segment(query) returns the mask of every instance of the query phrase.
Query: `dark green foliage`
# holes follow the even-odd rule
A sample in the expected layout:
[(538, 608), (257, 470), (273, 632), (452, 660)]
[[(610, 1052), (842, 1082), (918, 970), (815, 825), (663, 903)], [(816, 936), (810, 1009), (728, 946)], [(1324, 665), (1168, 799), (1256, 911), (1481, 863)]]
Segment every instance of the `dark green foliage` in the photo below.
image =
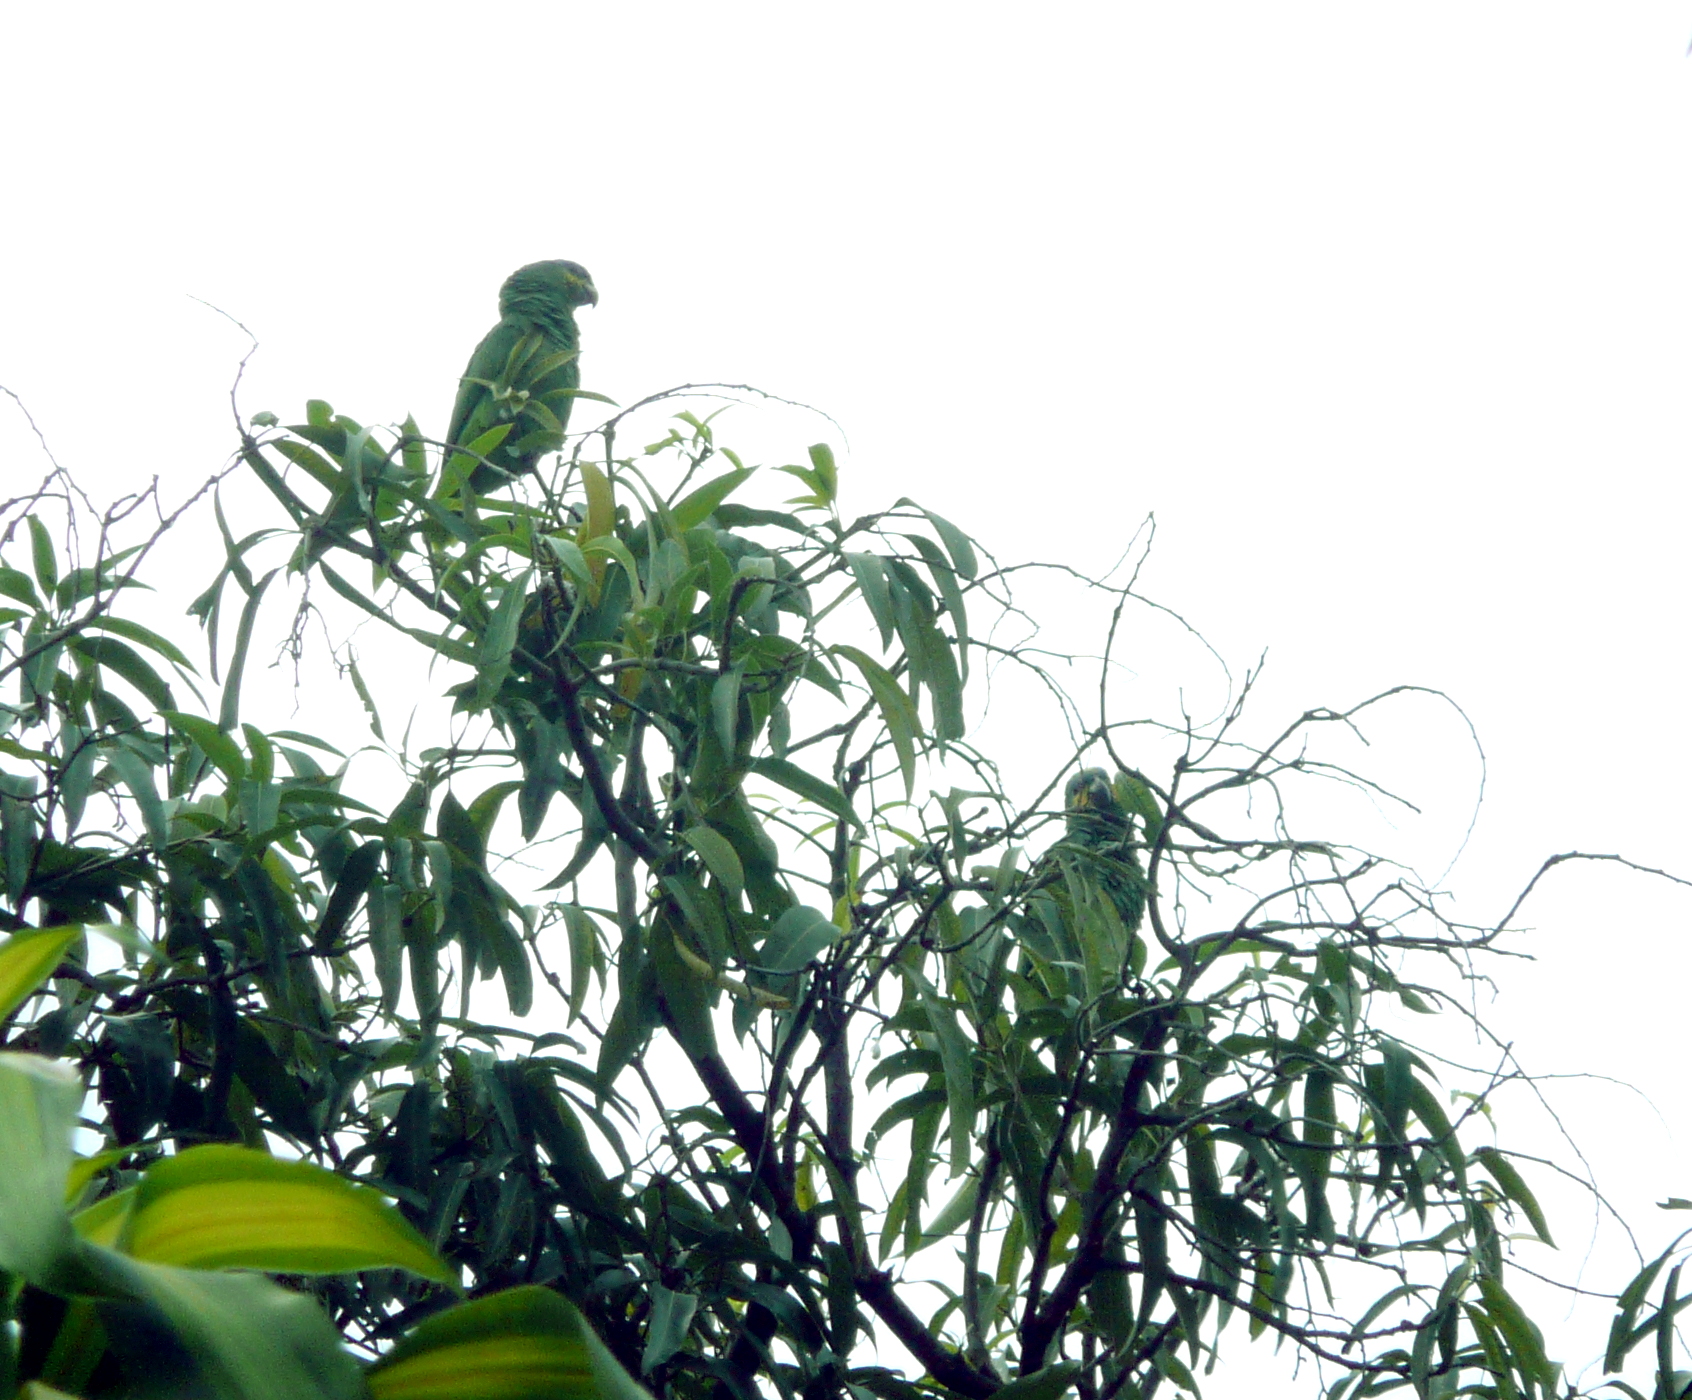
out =
[[(276, 503), (270, 523), (237, 540), (193, 610), (224, 652), (217, 695), (172, 642), (127, 618), (122, 554), (66, 571), (39, 523), (1, 571), (4, 867), (0, 992), (11, 1048), (55, 1057), (97, 1090), (104, 1155), (85, 1165), (83, 1199), (114, 1218), (150, 1163), (211, 1143), (279, 1150), (381, 1190), (444, 1264), (307, 1270), (293, 1280), (361, 1358), (375, 1399), (453, 1368), (467, 1337), (536, 1362), (535, 1394), (610, 1394), (633, 1383), (677, 1400), (1135, 1397), (1196, 1381), (1233, 1326), (1321, 1356), (1337, 1399), (1409, 1385), (1425, 1394), (1550, 1395), (1559, 1376), (1512, 1295), (1511, 1231), (1549, 1231), (1523, 1173), (1474, 1126), (1491, 1085), (1441, 1086), (1434, 1061), (1382, 1028), (1381, 1006), (1455, 1008), (1452, 977), (1489, 947), (1399, 874), (1253, 814), (1306, 770), (1237, 738), (1238, 710), (1185, 744), (1159, 781), (1110, 715), (1047, 760), (1069, 783), (1019, 801), (970, 741), (969, 680), (1005, 659), (1061, 690), (1039, 653), (996, 641), (1005, 578), (956, 525), (907, 501), (847, 523), (836, 514), (837, 467), (825, 446), (787, 470), (807, 494), (780, 501), (690, 413), (640, 456), (572, 461), (541, 501), (461, 507), (560, 446), (576, 384), (574, 306), (594, 300), (581, 269), (542, 263), (513, 276), (455, 408), (448, 463), (426, 454), (414, 427), (376, 433), (314, 401), (303, 425), (243, 443), (243, 461)], [(403, 756), (405, 795), (376, 801), (347, 759), (377, 703), (349, 670), (348, 732), (322, 737), (243, 724), (243, 676), (261, 612), (306, 584), (345, 621), (370, 619), (455, 706), (452, 741)], [(193, 1308), (166, 1317), (157, 1288), (77, 1313), (92, 1286), (46, 1267), (75, 1253), (55, 1216), (32, 1235), (0, 1209), (27, 1344), (7, 1364), (91, 1395), (125, 1394), (126, 1328), (194, 1350)], [(1617, 1360), (1676, 1304), (1650, 1311), (1652, 1275), (1626, 1296)], [(518, 879), (501, 858), (544, 840), (546, 868)], [(1312, 744), (1333, 713), (1311, 711), (1277, 743)], [(117, 1329), (52, 1353), (85, 1314)], [(126, 929), (114, 952), (83, 927), (105, 920)], [(201, 1367), (212, 1394), (247, 1394)]]

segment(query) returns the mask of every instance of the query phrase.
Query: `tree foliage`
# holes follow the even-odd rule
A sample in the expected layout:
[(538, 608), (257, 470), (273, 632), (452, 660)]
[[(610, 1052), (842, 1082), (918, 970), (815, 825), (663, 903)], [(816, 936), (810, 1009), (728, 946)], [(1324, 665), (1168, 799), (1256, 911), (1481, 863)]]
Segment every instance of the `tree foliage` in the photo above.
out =
[[(464, 483), (500, 427), (448, 460), (415, 429), (371, 430), (315, 401), (297, 427), (256, 419), (232, 468), (267, 488), (271, 519), (237, 538), (222, 509), (139, 531), (139, 497), (98, 513), (59, 475), (9, 509), (0, 582), (0, 841), (5, 859), (0, 1014), (11, 1015), (0, 1167), (0, 1259), (17, 1319), (0, 1394), (26, 1379), (94, 1396), (159, 1385), (136, 1360), (166, 1345), (180, 1386), (203, 1394), (612, 1394), (642, 1384), (655, 1395), (1132, 1400), (1199, 1388), (1229, 1331), (1277, 1338), (1318, 1365), (1329, 1394), (1552, 1396), (1566, 1383), (1513, 1288), (1513, 1232), (1552, 1239), (1526, 1175), (1492, 1136), (1493, 1077), (1454, 1070), (1410, 1031), (1466, 1017), (1464, 987), (1504, 929), (1457, 925), (1409, 874), (1334, 837), (1295, 830), (1303, 786), (1366, 780), (1319, 758), (1322, 731), (1356, 725), (1367, 708), (1308, 711), (1262, 745), (1243, 738), (1244, 694), (1215, 722), (1161, 725), (1111, 709), (1109, 651), (1133, 586), (1118, 587), (1096, 698), (1072, 699), (1038, 647), (1001, 642), (1014, 577), (953, 522), (910, 501), (844, 521), (831, 451), (758, 475), (686, 411), (637, 452), (621, 441), (660, 407), (615, 416), (517, 496), (477, 497)], [(363, 616), (452, 699), (451, 734), (415, 755), (375, 734), (405, 783), (387, 802), (347, 758), (354, 740), (244, 723), (254, 635), (290, 592), (297, 611)], [(1017, 668), (1056, 697), (1045, 787), (1015, 794), (971, 737), (971, 699), (993, 667)], [(193, 607), (211, 660), (200, 669), (140, 603), (160, 540), (218, 530), (224, 558)], [(1608, 1366), (1655, 1340), (1662, 1395), (1675, 1385), (1668, 1329), (1684, 1302), (1669, 1251), (1623, 1295)], [(1121, 822), (1108, 842), (1065, 819), (1059, 794), (1078, 765), (1104, 765)], [(529, 849), (569, 852), (543, 882), (505, 859)], [(345, 679), (375, 715), (356, 665)]]

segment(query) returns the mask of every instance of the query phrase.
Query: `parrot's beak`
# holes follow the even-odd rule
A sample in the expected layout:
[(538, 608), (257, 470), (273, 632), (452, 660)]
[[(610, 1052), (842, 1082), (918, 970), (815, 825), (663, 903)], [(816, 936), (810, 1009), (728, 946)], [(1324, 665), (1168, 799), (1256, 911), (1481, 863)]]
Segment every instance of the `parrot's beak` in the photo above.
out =
[(597, 289), (590, 284), (586, 288), (588, 305), (597, 305), (598, 298)]

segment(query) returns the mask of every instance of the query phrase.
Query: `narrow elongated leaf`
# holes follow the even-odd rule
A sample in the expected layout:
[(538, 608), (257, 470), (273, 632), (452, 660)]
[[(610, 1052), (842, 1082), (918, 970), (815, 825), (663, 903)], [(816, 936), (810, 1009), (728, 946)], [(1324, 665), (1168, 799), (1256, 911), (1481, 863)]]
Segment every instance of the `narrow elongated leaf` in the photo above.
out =
[(76, 654), (125, 680), (144, 696), (151, 705), (160, 710), (174, 709), (175, 703), (170, 686), (137, 650), (115, 637), (82, 635), (70, 637), (67, 645)]
[(939, 1045), (946, 1084), (950, 1148), (950, 1171), (954, 1178), (966, 1171), (972, 1154), (975, 1107), (972, 1059), (969, 1044), (958, 1025), (954, 1011), (920, 972), (903, 966), (902, 971), (917, 990)]
[(80, 924), (67, 924), (44, 929), (19, 931), (0, 943), (0, 1023), (4, 1020), (47, 979), (66, 951), (84, 931)]
[(614, 535), (607, 535), (586, 541), (580, 548), (599, 579), (603, 581), (605, 559), (613, 559), (621, 566), (630, 583), (631, 607), (637, 611), (645, 606), (645, 598), (636, 563), (626, 544)]
[(641, 1364), (642, 1373), (647, 1374), (670, 1359), (684, 1344), (698, 1301), (697, 1296), (691, 1293), (674, 1291), (654, 1282), (651, 1286), (651, 1307), (648, 1321), (647, 1338)]
[(1634, 1334), (1635, 1324), (1647, 1293), (1661, 1269), (1672, 1253), (1672, 1249), (1665, 1251), (1643, 1268), (1630, 1282), (1617, 1299), (1617, 1314), (1613, 1321), (1607, 1344), (1604, 1366), (1605, 1373), (1619, 1372), (1635, 1340)]
[(896, 619), (890, 591), (882, 560), (877, 556), (865, 553), (847, 553), (846, 558), (858, 585), (859, 591), (869, 609), (878, 629), (884, 650), (890, 643), (896, 627)]
[[(145, 1374), (166, 1394), (199, 1395), (218, 1400), (361, 1400), (360, 1371), (317, 1301), (257, 1276), (206, 1272), (129, 1260), (89, 1246), (90, 1252), (103, 1256), (104, 1273), (139, 1301), (107, 1304), (101, 1309), (108, 1334), (117, 1338), (120, 1356), (129, 1342), (128, 1368)], [(180, 1350), (160, 1348), (148, 1332), (162, 1321), (180, 1342)]]
[(73, 1160), (71, 1137), (83, 1097), (83, 1083), (68, 1066), (32, 1055), (0, 1053), (0, 1185), (0, 1268), (39, 1282), (55, 1273), (74, 1244), (74, 1234), (63, 1206), (66, 1179)]
[(403, 962), (404, 942), (403, 913), (404, 889), (396, 885), (382, 884), (370, 893), (367, 916), (370, 943), (384, 1014), (392, 1014), (397, 1005), (403, 988)]
[(314, 949), (320, 952), (333, 948), (342, 935), (358, 903), (375, 879), (383, 852), (383, 844), (377, 841), (370, 841), (355, 849), (342, 865), (330, 896), (313, 938)]
[(253, 629), (264, 593), (278, 571), (273, 569), (256, 583), (246, 597), (238, 623), (234, 647), (227, 669), (218, 720), (218, 728), (223, 731), (232, 731), (238, 722), (240, 714), (240, 691)]
[(1684, 1396), (1687, 1388), (1673, 1366), (1675, 1339), (1675, 1317), (1682, 1303), (1678, 1295), (1678, 1285), (1683, 1265), (1678, 1263), (1670, 1272), (1666, 1280), (1659, 1309), (1656, 1331), (1656, 1349), (1658, 1368), (1658, 1394), (1665, 1397)]
[[(969, 537), (950, 522), (932, 511), (919, 507), (927, 517), (944, 543), (958, 573), (967, 579), (975, 580), (979, 571), (978, 561)], [(903, 498), (898, 505), (916, 505)]]
[(1548, 1396), (1555, 1386), (1559, 1367), (1550, 1361), (1545, 1352), (1542, 1335), (1515, 1300), (1496, 1279), (1483, 1274), (1478, 1281), (1488, 1316), (1506, 1340), (1522, 1373), (1540, 1383)]
[(733, 897), (738, 897), (744, 889), (744, 871), (740, 860), (732, 845), (724, 836), (707, 826), (696, 825), (683, 831), (683, 838), (699, 855), (712, 875)]
[(968, 627), (966, 607), (954, 568), (932, 541), (923, 536), (906, 535), (922, 556), (946, 604), (947, 612), (953, 622), (960, 675), (965, 683), (968, 678)]
[(1538, 1202), (1512, 1163), (1493, 1147), (1481, 1147), (1473, 1155), (1482, 1167), (1493, 1177), (1508, 1199), (1521, 1207), (1540, 1239), (1545, 1243), (1554, 1247), (1547, 1220)]
[(711, 709), (715, 732), (725, 754), (734, 755), (738, 730), (738, 713), (740, 689), (744, 673), (743, 663), (722, 674), (711, 685)]
[(194, 674), (195, 669), (188, 657), (170, 641), (136, 622), (108, 614), (103, 614), (87, 620), (84, 626), (109, 632), (137, 643), (163, 656), (182, 671)]
[(591, 977), (597, 962), (598, 928), (591, 916), (578, 905), (571, 904), (564, 907), (563, 913), (569, 940), (571, 963), (571, 983), (568, 1003), (569, 1011), (568, 1024), (573, 1024), (580, 1014), (591, 984)]
[(795, 905), (777, 919), (757, 956), (757, 965), (767, 972), (782, 973), (797, 971), (841, 937), (841, 930), (823, 913), (809, 906)]
[(33, 566), (36, 578), (44, 593), (51, 594), (58, 583), (58, 566), (50, 534), (40, 520), (32, 514), (26, 518), (31, 541)]
[(1065, 1392), (1080, 1369), (1080, 1363), (1073, 1361), (1060, 1361), (1009, 1383), (995, 1392), (995, 1400), (1055, 1400)]
[(123, 1238), (125, 1250), (139, 1259), (192, 1268), (254, 1268), (293, 1273), (339, 1273), (371, 1268), (403, 1268), (439, 1281), (454, 1282), (454, 1276), (410, 1225), (376, 1193), (305, 1161), (286, 1162), (245, 1148), (217, 1144), (192, 1148), (155, 1163), (142, 1178)]
[(207, 719), (167, 710), (162, 712), (162, 716), (174, 730), (196, 745), (230, 782), (237, 783), (248, 775), (245, 757), (236, 741)]
[(615, 525), (615, 503), (613, 487), (603, 471), (594, 462), (583, 460), (579, 465), (587, 507), (578, 540), (581, 544), (610, 535)]
[(497, 696), (509, 673), (523, 608), (533, 574), (533, 569), (525, 569), (521, 574), (507, 583), (480, 642), (477, 653), (477, 681), (476, 698), (479, 706), (486, 707)]
[(723, 474), (701, 485), (669, 509), (678, 530), (683, 532), (701, 525), (716, 510), (717, 506), (753, 474), (756, 468), (741, 468)]
[(879, 706), (898, 759), (908, 798), (914, 790), (915, 774), (915, 742), (922, 732), (920, 717), (908, 694), (884, 667), (856, 647), (837, 644), (832, 651), (850, 661), (858, 668)]
[(365, 1373), (371, 1400), (649, 1400), (648, 1394), (619, 1364), (570, 1303), (544, 1286), (522, 1286), (465, 1304), (430, 1318), (407, 1335)]
[(26, 604), (33, 609), (40, 610), (42, 606), (41, 600), (28, 576), (20, 571), (0, 563), (0, 596), (5, 596)]
[(777, 783), (792, 792), (816, 804), (862, 831), (864, 826), (842, 791), (833, 784), (788, 761), (765, 757), (752, 760), (750, 767), (752, 771)]
[(152, 769), (143, 758), (118, 741), (101, 747), (102, 754), (130, 792), (140, 810), (143, 823), (153, 844), (162, 849), (169, 840), (169, 823), (155, 783)]

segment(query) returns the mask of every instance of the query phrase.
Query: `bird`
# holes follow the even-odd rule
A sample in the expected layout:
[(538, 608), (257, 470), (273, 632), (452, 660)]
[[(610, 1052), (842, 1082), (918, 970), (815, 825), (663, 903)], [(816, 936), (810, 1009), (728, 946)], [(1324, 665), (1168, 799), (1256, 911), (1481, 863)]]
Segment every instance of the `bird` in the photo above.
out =
[(1135, 850), (1130, 816), (1115, 792), (1107, 771), (1094, 767), (1080, 770), (1067, 781), (1064, 804), (1067, 845), (1078, 849), (1077, 872), (1092, 881), (1107, 896), (1130, 936), (1137, 930), (1145, 910), (1146, 881)]
[(534, 470), (542, 456), (560, 449), (580, 380), (578, 328), (573, 314), (576, 307), (597, 304), (598, 294), (588, 270), (571, 260), (547, 260), (522, 266), (506, 279), (499, 292), (500, 321), (480, 340), (461, 378), (445, 442), (449, 448), (464, 447), (500, 424), (513, 424), (505, 439), (484, 452), (467, 477), (472, 490), (482, 495)]

